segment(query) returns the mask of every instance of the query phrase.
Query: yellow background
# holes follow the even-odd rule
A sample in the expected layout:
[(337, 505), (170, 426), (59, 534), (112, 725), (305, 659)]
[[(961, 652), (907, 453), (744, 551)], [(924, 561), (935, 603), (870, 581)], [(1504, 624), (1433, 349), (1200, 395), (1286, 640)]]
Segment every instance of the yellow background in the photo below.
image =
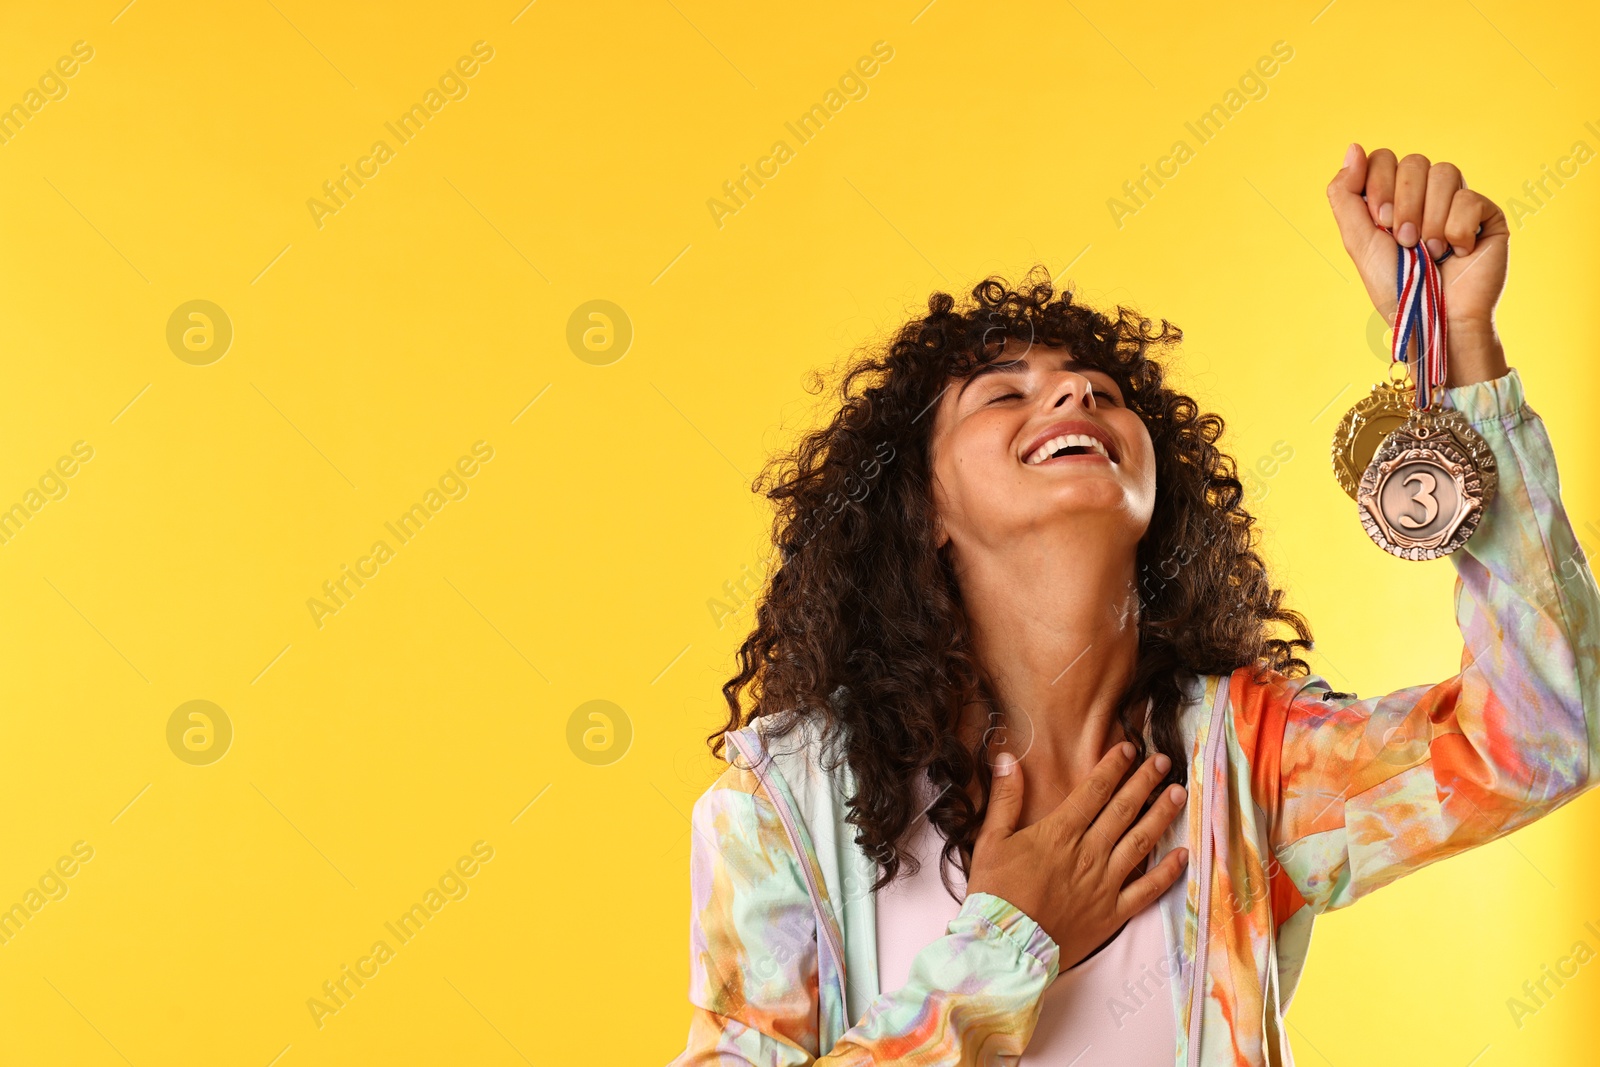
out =
[[(1503, 203), (1600, 125), (1595, 13), (1577, 5), (1332, 3), (987, 5), (955, 0), (769, 8), (704, 0), (370, 4), (105, 2), (9, 5), (0, 20), (0, 104), (20, 100), (77, 40), (94, 54), (0, 151), (0, 507), (19, 502), (78, 440), (95, 452), (1, 549), (0, 908), (21, 899), (78, 840), (95, 853), (0, 951), (0, 1061), (86, 1064), (659, 1063), (681, 1048), (686, 1028), (688, 809), (716, 772), (701, 740), (723, 717), (720, 687), (748, 614), (717, 627), (706, 603), (762, 559), (766, 514), (748, 480), (819, 409), (803, 384), (945, 290), (1041, 262), (1093, 304), (1124, 302), (1185, 329), (1180, 380), (1229, 422), (1228, 446), (1246, 466), (1285, 441), (1294, 455), (1256, 490), (1269, 560), (1315, 628), (1320, 672), (1362, 695), (1449, 676), (1460, 666), (1448, 561), (1402, 563), (1366, 541), (1326, 462), (1334, 423), (1384, 370), (1366, 335), (1371, 309), (1329, 217), (1324, 190), (1350, 140), (1457, 162), (1472, 186)], [(1592, 1056), (1600, 967), (1588, 966), (1519, 1029), (1505, 1003), (1600, 924), (1593, 796), (1502, 842), (1424, 872), (1320, 924), (1290, 1024), (1301, 1064), (1553, 1064)], [(1501, 334), (1555, 445), (1574, 528), (1600, 547), (1595, 297), (1600, 164), (1590, 163), (1515, 230)], [(319, 1029), (306, 1006), (480, 840), (495, 850), (452, 902)], [(480, 40), (494, 57), (320, 229), (307, 205)], [(494, 457), (320, 629), (307, 605), (480, 440)], [(568, 316), (595, 298), (624, 308), (635, 337), (622, 359), (597, 367), (567, 347)], [(168, 718), (191, 699), (223, 708), (235, 734), (222, 760), (194, 767), (167, 747)], [(235, 334), (222, 359), (192, 366), (167, 346), (168, 317), (196, 298), (222, 307)], [(623, 708), (634, 737), (620, 761), (591, 766), (568, 745), (569, 716), (596, 698)], [(808, 145), (784, 131), (880, 40), (894, 55)], [(1184, 131), (1281, 39), (1294, 54), (1207, 145)], [(1195, 158), (1119, 228), (1106, 202), (1183, 137)], [(720, 228), (705, 203), (782, 138), (795, 156)]]

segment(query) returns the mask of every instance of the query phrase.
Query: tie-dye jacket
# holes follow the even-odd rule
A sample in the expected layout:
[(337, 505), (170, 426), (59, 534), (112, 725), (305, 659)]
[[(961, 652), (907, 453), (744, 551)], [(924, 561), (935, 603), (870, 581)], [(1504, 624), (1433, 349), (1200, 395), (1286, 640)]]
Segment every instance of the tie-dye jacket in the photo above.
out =
[[(1189, 676), (1180, 725), (1192, 756), (1187, 816), (1170, 827), (1155, 854), (1183, 844), (1191, 850), (1187, 873), (1157, 901), (1169, 946), (1181, 965), (1172, 987), (1178, 1038), (1174, 1064), (1291, 1064), (1283, 1016), (1300, 977), (1315, 914), (1352, 903), (1402, 875), (1508, 833), (1570, 801), (1592, 784), (1600, 706), (1600, 600), (1592, 572), (1561, 504), (1553, 449), (1514, 368), (1499, 379), (1445, 390), (1442, 402), (1465, 413), (1497, 458), (1498, 491), (1468, 543), (1454, 554), (1455, 608), (1464, 647), (1458, 675), (1364, 699), (1334, 690), (1320, 677)], [(763, 719), (728, 735), (730, 766), (694, 805), (691, 842), (690, 1031), (677, 1065), (1009, 1064), (1029, 1044), (1043, 992), (1058, 974), (1057, 946), (1031, 918), (998, 896), (970, 893), (944, 935), (921, 949), (905, 987), (882, 991), (877, 972), (872, 863), (857, 848), (845, 817), (853, 786), (847, 763), (829, 770), (809, 725), (769, 744)], [(1377, 624), (1402, 627), (1403, 617), (1374, 615)], [(1393, 610), (1393, 600), (1375, 594), (1373, 604)]]

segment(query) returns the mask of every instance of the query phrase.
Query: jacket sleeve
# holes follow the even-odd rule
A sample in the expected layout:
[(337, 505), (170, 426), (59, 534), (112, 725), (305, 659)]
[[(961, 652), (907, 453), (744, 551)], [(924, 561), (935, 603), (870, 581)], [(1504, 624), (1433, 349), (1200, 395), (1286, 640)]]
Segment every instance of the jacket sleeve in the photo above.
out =
[(732, 766), (693, 806), (691, 847), (690, 1000), (693, 1010), (687, 1046), (671, 1067), (814, 1065), (821, 1067), (891, 1063), (923, 1067), (996, 1062), (997, 1054), (1021, 1055), (1036, 1026), (1041, 995), (1058, 974), (1058, 946), (1033, 920), (1002, 898), (983, 893), (970, 894), (944, 933), (916, 956), (907, 985), (872, 999), (859, 1019), (829, 1050), (818, 1049), (819, 989), (832, 986), (831, 964), (819, 983), (818, 927), (805, 877), (770, 797), (751, 770)]
[[(1445, 390), (1445, 403), (1464, 413), (1497, 459), (1498, 490), (1468, 542), (1449, 557), (1456, 571), (1455, 612), (1463, 641), (1460, 672), (1449, 678), (1363, 699), (1333, 691), (1319, 675), (1291, 680), (1271, 671), (1264, 683), (1243, 669), (1231, 678), (1235, 733), (1250, 765), (1253, 797), (1268, 819), (1278, 869), (1271, 872), (1273, 910), (1279, 923), (1305, 902), (1316, 912), (1341, 907), (1411, 871), (1507, 834), (1571, 800), (1593, 784), (1600, 705), (1600, 592), (1561, 502), (1555, 459), (1543, 422), (1525, 401), (1516, 369), (1499, 378)], [(1403, 606), (1375, 593), (1373, 622), (1403, 641), (1408, 621)]]

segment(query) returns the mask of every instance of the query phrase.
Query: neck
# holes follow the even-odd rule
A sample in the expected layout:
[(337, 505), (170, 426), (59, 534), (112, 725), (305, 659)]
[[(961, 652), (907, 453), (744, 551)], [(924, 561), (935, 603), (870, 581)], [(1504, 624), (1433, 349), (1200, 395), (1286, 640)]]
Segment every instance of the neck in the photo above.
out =
[[(990, 758), (1002, 750), (1023, 759), (1027, 777), (1022, 826), (1050, 811), (1086, 777), (1111, 746), (1125, 738), (1114, 709), (1135, 672), (1138, 647), (1135, 588), (1135, 546), (1113, 536), (1086, 536), (1064, 541), (1058, 531), (1007, 545), (1006, 551), (955, 564), (977, 659), (999, 700), (1005, 729), (990, 731)], [(980, 713), (967, 726), (975, 741), (991, 725)]]

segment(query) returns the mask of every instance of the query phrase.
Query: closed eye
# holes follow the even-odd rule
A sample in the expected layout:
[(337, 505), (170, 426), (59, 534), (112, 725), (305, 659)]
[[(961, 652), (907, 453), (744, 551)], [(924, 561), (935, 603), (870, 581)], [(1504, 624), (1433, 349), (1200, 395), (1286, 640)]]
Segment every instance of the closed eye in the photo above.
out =
[[(1013, 399), (1023, 399), (1022, 393), (1011, 392), (998, 395), (985, 402), (991, 404), (1002, 400)], [(1104, 397), (1114, 405), (1118, 402), (1115, 394), (1102, 390), (1097, 390), (1094, 395)]]

